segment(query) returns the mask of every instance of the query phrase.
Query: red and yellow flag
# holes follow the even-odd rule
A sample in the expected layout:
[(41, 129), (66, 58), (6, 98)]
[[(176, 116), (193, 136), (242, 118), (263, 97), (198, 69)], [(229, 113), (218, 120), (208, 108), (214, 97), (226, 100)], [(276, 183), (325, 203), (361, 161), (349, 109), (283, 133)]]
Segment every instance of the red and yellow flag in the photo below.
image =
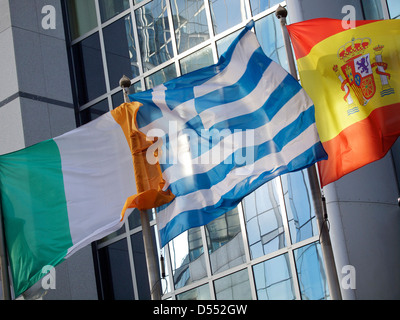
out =
[(400, 20), (366, 21), (357, 21), (354, 29), (343, 30), (341, 20), (321, 18), (297, 23), (287, 26), (296, 56), (302, 85), (314, 102), (316, 113), (316, 122), (320, 137), (329, 158), (318, 163), (322, 187), (365, 165), (381, 158), (387, 153), (400, 134)]

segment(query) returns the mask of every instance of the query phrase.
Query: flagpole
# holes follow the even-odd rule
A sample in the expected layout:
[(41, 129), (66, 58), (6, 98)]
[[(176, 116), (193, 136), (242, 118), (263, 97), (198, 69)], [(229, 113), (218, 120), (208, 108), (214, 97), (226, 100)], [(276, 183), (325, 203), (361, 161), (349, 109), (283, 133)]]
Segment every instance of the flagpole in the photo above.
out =
[[(142, 233), (146, 260), (148, 271), (148, 277), (150, 289), (151, 299), (154, 300), (161, 300), (161, 281), (158, 269), (158, 265), (156, 259), (156, 253), (152, 239), (151, 229), (149, 217), (147, 211), (140, 210), (140, 217), (142, 229)], [(124, 100), (125, 104), (129, 102), (128, 92), (128, 88), (131, 86), (131, 82), (129, 78), (125, 76), (123, 76), (120, 81), (120, 85), (123, 90)]]
[(1, 205), (1, 200), (0, 202), (0, 260), (1, 276), (2, 286), (3, 296), (3, 300), (11, 300), (11, 293), (9, 276), (8, 271), (7, 254), (5, 242), (5, 237), (3, 221)]
[[(324, 259), (327, 279), (330, 290), (331, 299), (336, 300), (340, 300), (342, 299), (336, 267), (327, 223), (328, 223), (328, 219), (325, 202), (325, 198), (322, 194), (315, 165), (307, 168), (314, 207), (320, 235), (320, 241), (322, 252)], [(290, 74), (297, 80), (297, 73), (289, 36), (286, 26), (287, 9), (279, 5), (275, 12), (276, 16), (280, 21), (286, 50)]]

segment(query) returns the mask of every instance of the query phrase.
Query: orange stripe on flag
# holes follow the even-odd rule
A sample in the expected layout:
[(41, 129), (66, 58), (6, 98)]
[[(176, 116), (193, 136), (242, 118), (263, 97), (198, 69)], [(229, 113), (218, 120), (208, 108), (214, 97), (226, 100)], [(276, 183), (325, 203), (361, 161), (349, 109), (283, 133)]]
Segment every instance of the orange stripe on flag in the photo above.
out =
[(121, 215), (122, 219), (127, 208), (137, 208), (140, 210), (145, 210), (157, 207), (170, 202), (175, 196), (169, 191), (166, 192), (162, 190), (165, 184), (159, 163), (153, 165), (148, 163), (146, 157), (147, 149), (156, 142), (147, 138), (146, 135), (139, 131), (136, 122), (136, 115), (141, 105), (139, 102), (125, 103), (110, 112), (117, 123), (121, 126), (132, 152), (135, 175), (137, 190), (137, 194), (128, 198)]
[(338, 179), (344, 175), (381, 158), (387, 153), (400, 134), (400, 102), (392, 105), (379, 108), (372, 111), (369, 117), (350, 126), (345, 129), (336, 137), (328, 141), (323, 143), (324, 148), (329, 155), (328, 160), (324, 160), (318, 163), (318, 167), (321, 180), (321, 185), (324, 186)]

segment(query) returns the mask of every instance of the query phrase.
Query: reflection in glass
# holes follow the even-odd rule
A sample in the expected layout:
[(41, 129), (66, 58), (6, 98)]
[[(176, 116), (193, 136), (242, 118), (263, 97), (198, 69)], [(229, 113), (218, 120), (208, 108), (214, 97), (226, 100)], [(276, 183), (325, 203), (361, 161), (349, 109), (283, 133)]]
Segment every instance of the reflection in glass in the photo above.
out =
[(181, 70), (182, 75), (199, 69), (213, 64), (213, 57), (212, 50), (210, 46), (208, 46), (180, 60), (180, 64)]
[(166, 0), (154, 0), (135, 11), (140, 50), (141, 54), (144, 71), (147, 71), (172, 58), (173, 54), (171, 38), (169, 27)]
[(134, 78), (139, 75), (139, 71), (137, 59), (131, 15), (130, 14), (113, 23), (103, 29), (103, 33), (106, 55), (110, 85), (111, 89), (119, 86), (119, 82), (122, 76), (125, 75), (129, 78)]
[(209, 35), (204, 3), (203, 1), (179, 0), (174, 0), (170, 2), (173, 15), (174, 26), (176, 37), (178, 52), (181, 53), (210, 38)]
[(253, 269), (258, 300), (295, 300), (295, 295), (292, 280), (292, 275), (290, 269), (288, 254), (287, 253), (255, 265)]
[(200, 228), (193, 228), (183, 233), (170, 242), (169, 245), (174, 282), (176, 289), (180, 288), (193, 282), (201, 279), (207, 276), (201, 233)]
[(108, 112), (109, 112), (109, 107), (107, 98), (90, 107), (85, 109), (84, 110), (80, 112), (81, 123), (84, 124), (89, 122), (95, 119)]
[(285, 175), (282, 176), (282, 183), (290, 231), (292, 243), (295, 243), (306, 239), (318, 234), (315, 214), (307, 171), (303, 170)]
[(99, 4), (101, 17), (101, 21), (104, 22), (129, 8), (129, 0), (99, 0)]
[(237, 207), (206, 225), (206, 233), (208, 249), (213, 274), (215, 274), (246, 262), (243, 241)]
[[(399, 19), (400, 17), (400, 2), (397, 0), (387, 0), (387, 4), (389, 11), (391, 20), (392, 19)], [(363, 5), (365, 5), (364, 2)]]
[(79, 104), (80, 106), (98, 97), (106, 92), (103, 64), (100, 45), (99, 34), (95, 33), (73, 46), (72, 49), (75, 66), (75, 74), (77, 86)]
[(219, 279), (214, 282), (215, 294), (217, 300), (252, 300), (250, 286), (248, 274), (248, 270), (245, 269), (240, 271)]
[(220, 57), (228, 48), (232, 42), (238, 35), (243, 29), (240, 29), (236, 31), (221, 39), (216, 42), (218, 55)]
[(128, 251), (128, 247), (126, 239), (123, 239), (103, 248), (98, 251), (101, 269), (102, 287), (105, 300), (134, 300), (134, 295)]
[(220, 33), (240, 23), (246, 19), (246, 11), (245, 0), (232, 0), (228, 1), (224, 0), (209, 0), (210, 4), (210, 8), (212, 17), (214, 32), (216, 34)]
[(300, 248), (294, 251), (295, 260), (302, 299), (309, 300), (324, 300), (329, 299), (329, 292), (327, 280), (325, 273), (320, 245), (319, 243), (313, 243)]
[(260, 13), (265, 10), (283, 1), (279, 0), (250, 0), (251, 8), (251, 9), (253, 16)]
[(201, 286), (187, 291), (180, 294), (176, 295), (177, 300), (210, 300), (211, 298), (210, 293), (209, 286), (210, 285), (206, 284)]
[(288, 65), (286, 53), (279, 19), (275, 18), (275, 14), (271, 14), (255, 22), (255, 29), (258, 40), (263, 50), (268, 57), (279, 64), (288, 71)]
[(244, 209), (246, 225), (247, 229), (249, 246), (252, 259), (259, 257), (285, 247), (286, 244), (280, 205), (277, 193), (277, 188), (275, 180), (272, 180), (262, 186), (244, 199)]
[(148, 90), (156, 86), (166, 82), (177, 77), (176, 68), (175, 69), (175, 64), (172, 64), (154, 73), (148, 77), (145, 78), (146, 89)]
[(95, 28), (97, 25), (97, 21), (95, 4), (95, 0), (84, 0), (86, 1), (78, 0), (67, 0), (68, 15), (70, 24), (71, 36), (72, 40), (73, 40)]

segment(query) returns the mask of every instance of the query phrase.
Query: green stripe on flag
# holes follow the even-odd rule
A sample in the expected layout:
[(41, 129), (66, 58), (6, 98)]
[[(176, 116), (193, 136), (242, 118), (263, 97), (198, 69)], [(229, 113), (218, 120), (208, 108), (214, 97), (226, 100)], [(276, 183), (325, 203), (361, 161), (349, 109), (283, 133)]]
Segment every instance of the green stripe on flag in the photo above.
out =
[(47, 140), (31, 147), (8, 154), (0, 156), (0, 185), (1, 201), (7, 245), (13, 278), (14, 289), (16, 297), (38, 281), (45, 275), (42, 271), (42, 267), (47, 265), (55, 266), (63, 260), (67, 252), (68, 248), (72, 246), (61, 165), (60, 153), (56, 143), (52, 140)]

